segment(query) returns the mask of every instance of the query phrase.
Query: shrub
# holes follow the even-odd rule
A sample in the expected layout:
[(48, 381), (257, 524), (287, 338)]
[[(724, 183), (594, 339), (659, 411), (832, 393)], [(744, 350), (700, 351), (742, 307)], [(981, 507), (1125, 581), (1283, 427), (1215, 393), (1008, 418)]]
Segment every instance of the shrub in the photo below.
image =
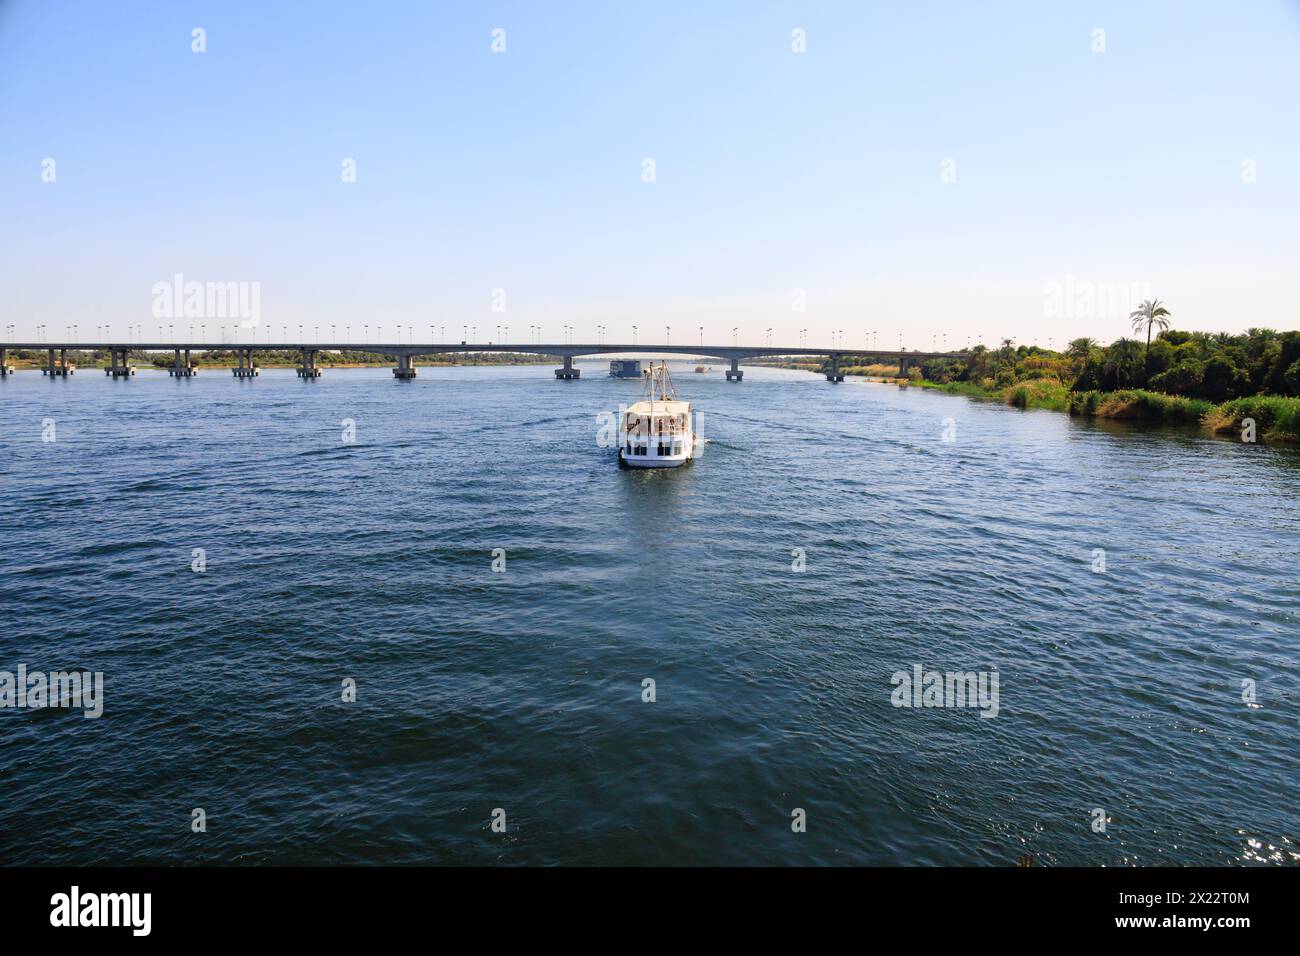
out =
[(1199, 422), (1211, 409), (1211, 403), (1204, 400), (1134, 389), (1111, 392), (1089, 392), (1075, 393), (1070, 397), (1068, 409), (1071, 414), (1093, 417), (1173, 422)]
[(1044, 408), (1060, 411), (1066, 410), (1069, 394), (1066, 386), (1056, 379), (1043, 378), (1020, 383), (1010, 388), (1005, 394), (1005, 399), (1008, 404), (1024, 409), (1033, 408)]
[(1257, 436), (1264, 439), (1300, 441), (1300, 398), (1273, 396), (1254, 396), (1235, 399), (1215, 407), (1204, 416), (1204, 424), (1216, 432), (1228, 432), (1240, 430), (1243, 418), (1252, 418), (1256, 424)]
[(1175, 365), (1151, 378), (1150, 385), (1153, 390), (1172, 394), (1195, 395), (1200, 391), (1204, 375), (1204, 365), (1198, 361), (1194, 359)]

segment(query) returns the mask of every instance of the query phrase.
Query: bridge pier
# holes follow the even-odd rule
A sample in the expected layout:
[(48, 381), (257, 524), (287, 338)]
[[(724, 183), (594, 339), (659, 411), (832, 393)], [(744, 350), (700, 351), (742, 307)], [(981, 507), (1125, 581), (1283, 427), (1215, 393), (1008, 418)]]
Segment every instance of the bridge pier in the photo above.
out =
[(67, 348), (57, 349), (58, 356), (56, 359), (56, 349), (50, 348), (47, 352), (47, 364), (43, 369), (43, 374), (52, 377), (58, 376), (67, 377), (75, 372), (75, 366), (70, 365), (67, 361)]
[(14, 373), (14, 367), (8, 364), (7, 355), (8, 349), (0, 346), (0, 377), (5, 377)]
[(731, 367), (725, 373), (727, 381), (736, 381), (738, 382), (743, 380), (743, 371), (738, 368), (738, 359), (733, 358), (731, 361)]
[(249, 378), (257, 376), (260, 370), (253, 364), (253, 350), (251, 349), (238, 349), (239, 365), (231, 370), (235, 377), (245, 378)]
[(580, 378), (581, 370), (573, 366), (573, 356), (566, 355), (564, 358), (564, 367), (555, 370), (555, 375), (558, 380), (575, 380)]
[(174, 349), (174, 360), (173, 365), (168, 374), (175, 377), (192, 377), (198, 374), (198, 368), (191, 360), (191, 353), (189, 349)]
[(411, 380), (416, 378), (416, 370), (412, 360), (412, 356), (405, 354), (398, 356), (398, 366), (392, 370), (394, 377), (400, 380)]
[(105, 370), (107, 375), (114, 378), (135, 376), (135, 369), (129, 365), (129, 349), (123, 348), (122, 349), (110, 347), (110, 366)]
[(301, 359), (301, 364), (297, 372), (298, 377), (313, 380), (321, 376), (321, 370), (317, 364), (318, 352), (314, 350), (309, 350), (304, 348), (300, 349)]
[(844, 381), (845, 375), (839, 371), (839, 362), (840, 356), (836, 355), (831, 355), (831, 370), (825, 374), (828, 382), (840, 383)]

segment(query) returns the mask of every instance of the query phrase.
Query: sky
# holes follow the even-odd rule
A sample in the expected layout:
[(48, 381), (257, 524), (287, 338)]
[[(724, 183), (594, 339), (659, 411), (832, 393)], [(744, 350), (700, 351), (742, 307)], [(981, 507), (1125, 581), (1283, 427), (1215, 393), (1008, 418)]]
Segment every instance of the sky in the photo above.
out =
[[(1002, 340), (1059, 346), (1083, 334), (1107, 342), (1128, 332), (1127, 312), (1143, 297), (1162, 298), (1180, 329), (1300, 328), (1300, 0), (1224, 2), (727, 2), (585, 3), (0, 1), (0, 330), (6, 340), (109, 334), (183, 338), (193, 326), (267, 340), (325, 338), (431, 340), (539, 341), (639, 341), (772, 343), (920, 348)], [(207, 301), (202, 317), (166, 316), (157, 290), (182, 275), (183, 283), (236, 283), (256, 293), (256, 316)]]

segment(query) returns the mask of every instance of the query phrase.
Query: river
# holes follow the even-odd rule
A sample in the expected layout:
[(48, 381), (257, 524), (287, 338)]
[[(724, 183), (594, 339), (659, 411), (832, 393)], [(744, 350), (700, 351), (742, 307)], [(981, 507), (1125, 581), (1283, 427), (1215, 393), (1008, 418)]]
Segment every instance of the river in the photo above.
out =
[[(555, 382), (550, 366), (433, 368), (402, 384), (387, 369), (329, 370), (314, 383), (274, 369), (249, 382), (211, 368), (190, 381), (147, 370), (123, 382), (89, 369), (64, 382), (25, 371), (0, 382), (0, 670), (104, 672), (103, 716), (56, 709), (0, 709), (0, 858), (11, 863), (1012, 864), (1027, 853), (1044, 865), (1293, 864), (1299, 860), (1300, 451), (1176, 431), (1127, 427), (800, 372), (747, 367), (741, 384), (674, 365), (679, 392), (699, 410), (705, 453), (686, 468), (647, 472), (618, 469), (613, 448), (600, 447), (598, 415), (638, 399), (640, 383), (611, 379), (592, 361), (579, 382)], [(898, 707), (897, 675), (916, 669), (997, 676), (997, 706)]]

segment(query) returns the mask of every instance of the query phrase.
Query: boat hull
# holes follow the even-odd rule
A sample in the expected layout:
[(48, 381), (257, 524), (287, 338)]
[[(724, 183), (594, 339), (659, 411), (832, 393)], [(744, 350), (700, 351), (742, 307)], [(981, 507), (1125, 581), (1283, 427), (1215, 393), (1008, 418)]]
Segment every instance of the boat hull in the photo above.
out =
[(629, 457), (620, 452), (620, 464), (629, 468), (644, 469), (667, 468), (678, 467), (687, 463), (692, 459), (688, 456), (652, 458)]
[(693, 459), (698, 446), (695, 437), (691, 436), (689, 443), (688, 450), (679, 455), (628, 455), (623, 447), (618, 450), (620, 465), (625, 467), (642, 469), (678, 467), (687, 463)]

